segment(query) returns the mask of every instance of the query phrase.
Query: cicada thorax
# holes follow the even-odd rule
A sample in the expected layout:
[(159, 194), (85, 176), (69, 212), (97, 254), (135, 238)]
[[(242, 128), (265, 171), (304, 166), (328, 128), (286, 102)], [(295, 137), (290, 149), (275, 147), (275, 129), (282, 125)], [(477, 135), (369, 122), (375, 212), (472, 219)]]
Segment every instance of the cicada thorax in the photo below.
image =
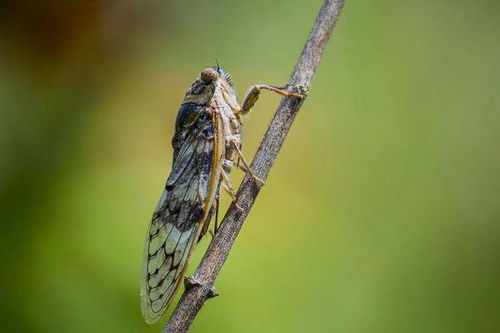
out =
[(221, 124), (222, 134), (224, 142), (223, 168), (227, 175), (231, 170), (237, 155), (234, 145), (241, 146), (241, 135), (242, 123), (241, 118), (237, 111), (239, 107), (234, 91), (225, 81), (220, 81), (215, 89), (213, 101), (216, 106), (217, 106), (218, 114)]

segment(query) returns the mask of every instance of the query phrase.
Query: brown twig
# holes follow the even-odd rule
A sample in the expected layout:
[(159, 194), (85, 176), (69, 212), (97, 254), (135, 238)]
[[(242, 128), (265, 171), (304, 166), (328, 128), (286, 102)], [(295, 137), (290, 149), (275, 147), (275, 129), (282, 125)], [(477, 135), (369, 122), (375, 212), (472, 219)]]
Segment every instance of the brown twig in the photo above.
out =
[[(236, 195), (236, 199), (229, 208), (215, 236), (193, 276), (188, 281), (185, 291), (165, 327), (163, 332), (172, 333), (186, 333), (195, 317), (207, 299), (217, 295), (213, 286), (216, 278), (221, 269), (242, 226), (260, 190), (252, 177), (247, 176), (242, 183)], [(325, 0), (316, 19), (315, 23), (288, 83), (288, 88), (304, 95), (308, 92), (314, 75), (318, 67), (324, 51), (344, 3), (344, 0)], [(263, 180), (266, 179), (289, 130), (304, 100), (294, 97), (284, 97), (281, 102), (268, 128), (251, 165), (256, 176)]]

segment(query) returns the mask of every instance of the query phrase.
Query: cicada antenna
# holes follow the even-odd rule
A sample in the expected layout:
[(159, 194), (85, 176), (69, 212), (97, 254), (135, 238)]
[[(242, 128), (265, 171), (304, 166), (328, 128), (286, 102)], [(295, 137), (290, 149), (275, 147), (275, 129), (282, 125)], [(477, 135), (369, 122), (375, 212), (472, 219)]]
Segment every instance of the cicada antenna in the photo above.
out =
[(220, 68), (217, 57), (215, 57), (215, 61), (217, 66), (217, 70), (220, 74)]

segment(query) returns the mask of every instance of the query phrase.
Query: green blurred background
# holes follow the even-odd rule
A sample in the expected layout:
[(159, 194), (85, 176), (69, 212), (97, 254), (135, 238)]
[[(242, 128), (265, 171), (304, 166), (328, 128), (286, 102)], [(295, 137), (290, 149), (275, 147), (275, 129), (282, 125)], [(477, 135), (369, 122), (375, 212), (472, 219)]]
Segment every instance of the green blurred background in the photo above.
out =
[[(500, 159), (499, 154), (500, 132), (500, 2), (492, 0), (476, 1), (455, 0), (393, 1), (348, 0), (308, 97), (295, 123), (270, 176), (216, 283), (222, 296), (209, 301), (192, 326), (192, 332), (495, 332), (500, 324)], [(18, 1), (0, 4), (0, 193), (1, 201), (0, 260), (0, 331), (5, 332), (160, 332), (161, 325), (147, 326), (141, 318), (139, 296), (143, 245), (146, 229), (171, 165), (172, 151), (170, 144), (176, 111), (186, 89), (201, 69), (214, 64), (214, 58), (232, 74), (240, 96), (253, 83), (285, 84), (322, 1), (199, 1)], [(280, 98), (266, 92), (246, 122), (244, 150), (251, 157)], [(194, 269), (209, 241), (207, 237), (197, 249), (190, 271)], [(233, 173), (235, 183), (242, 173)]]

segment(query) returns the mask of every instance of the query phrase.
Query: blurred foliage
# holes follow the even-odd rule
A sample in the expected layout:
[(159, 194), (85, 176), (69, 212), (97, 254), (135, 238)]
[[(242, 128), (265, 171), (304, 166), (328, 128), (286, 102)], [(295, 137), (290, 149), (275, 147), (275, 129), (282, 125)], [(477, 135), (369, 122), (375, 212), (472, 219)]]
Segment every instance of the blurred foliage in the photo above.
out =
[[(500, 158), (498, 152), (500, 140), (499, 1), (352, 1), (348, 0), (311, 92), (270, 176), (216, 284), (222, 296), (208, 302), (193, 325), (192, 332), (491, 332), (500, 326), (500, 239)], [(231, 73), (241, 95), (251, 83), (285, 84), (322, 1), (137, 1), (18, 1), (0, 4), (0, 233), (1, 285), (0, 328), (2, 332), (160, 332), (160, 325), (146, 326), (140, 315), (139, 291), (144, 233), (170, 167), (172, 153), (170, 142), (176, 110), (187, 87), (201, 69), (214, 64), (214, 57)], [(246, 122), (244, 150), (252, 157), (279, 98), (266, 93)], [(194, 269), (210, 238), (200, 244), (190, 269)]]

